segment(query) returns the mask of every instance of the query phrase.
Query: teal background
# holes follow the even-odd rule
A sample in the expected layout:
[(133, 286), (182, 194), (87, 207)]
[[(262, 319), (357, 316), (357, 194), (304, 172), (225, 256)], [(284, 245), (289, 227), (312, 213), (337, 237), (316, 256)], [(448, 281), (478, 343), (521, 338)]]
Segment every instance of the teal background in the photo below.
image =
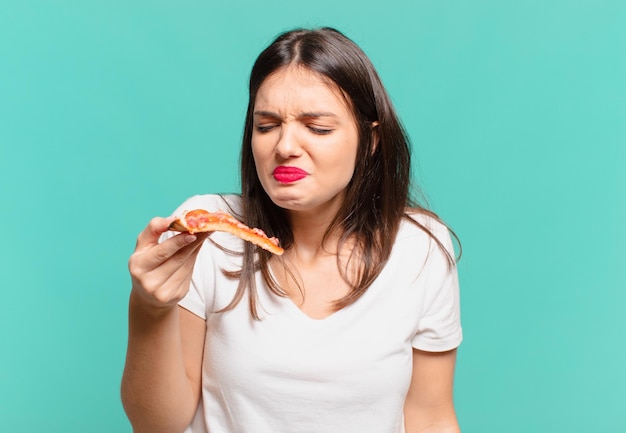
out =
[(254, 59), (276, 34), (294, 26), (335, 25), (362, 46), (377, 67), (412, 138), (416, 157), (416, 176), (432, 206), (458, 233), (464, 246), (460, 268), (465, 339), (459, 351), (456, 385), (456, 407), (463, 432), (497, 433), (626, 431), (625, 265), (626, 221), (626, 2), (561, 0), (527, 1), (319, 1), (303, 3), (272, 0), (254, 3), (197, 1), (20, 1), (0, 3), (0, 85), (1, 283), (0, 430), (7, 432), (131, 432), (118, 397), (126, 344), (127, 258), (133, 249), (136, 235), (153, 215), (166, 215), (192, 193), (238, 191), (238, 153), (246, 100), (246, 79)]

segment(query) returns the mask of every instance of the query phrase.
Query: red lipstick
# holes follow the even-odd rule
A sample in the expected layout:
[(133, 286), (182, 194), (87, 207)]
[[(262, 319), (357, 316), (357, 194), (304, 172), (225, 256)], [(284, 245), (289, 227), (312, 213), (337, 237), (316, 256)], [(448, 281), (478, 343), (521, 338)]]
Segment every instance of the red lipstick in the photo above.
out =
[(274, 169), (273, 173), (273, 177), (280, 183), (290, 183), (295, 182), (302, 179), (308, 175), (307, 172), (297, 167), (289, 166), (279, 166)]

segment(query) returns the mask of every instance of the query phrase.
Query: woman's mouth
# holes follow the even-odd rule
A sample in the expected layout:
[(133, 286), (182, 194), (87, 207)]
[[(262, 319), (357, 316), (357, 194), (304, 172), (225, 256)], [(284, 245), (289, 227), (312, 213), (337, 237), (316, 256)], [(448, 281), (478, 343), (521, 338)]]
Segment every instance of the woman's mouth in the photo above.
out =
[(280, 183), (290, 183), (295, 182), (302, 179), (308, 175), (307, 172), (297, 167), (289, 166), (279, 166), (274, 169), (273, 174), (274, 179)]

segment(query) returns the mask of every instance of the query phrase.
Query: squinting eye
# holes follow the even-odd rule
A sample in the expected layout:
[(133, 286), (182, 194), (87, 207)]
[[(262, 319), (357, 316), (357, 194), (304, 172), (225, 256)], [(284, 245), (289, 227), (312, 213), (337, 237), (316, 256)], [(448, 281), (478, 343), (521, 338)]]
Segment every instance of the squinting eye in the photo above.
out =
[(257, 125), (256, 128), (257, 131), (261, 133), (268, 132), (272, 130), (275, 126), (276, 125)]
[(310, 130), (314, 133), (320, 135), (327, 135), (333, 132), (333, 130), (331, 129), (327, 129), (314, 127), (312, 126), (308, 126), (309, 130)]

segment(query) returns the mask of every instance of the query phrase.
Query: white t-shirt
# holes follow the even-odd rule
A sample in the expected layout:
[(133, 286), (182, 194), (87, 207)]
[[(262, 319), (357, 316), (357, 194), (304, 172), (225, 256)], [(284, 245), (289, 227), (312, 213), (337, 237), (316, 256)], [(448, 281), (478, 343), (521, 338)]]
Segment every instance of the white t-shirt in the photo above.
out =
[[(270, 292), (259, 273), (257, 280), (259, 322), (251, 319), (247, 296), (232, 310), (222, 313), (214, 313), (232, 301), (238, 282), (223, 276), (221, 269), (234, 270), (240, 268), (241, 257), (228, 254), (207, 240), (198, 255), (189, 292), (180, 305), (206, 320), (207, 326), (202, 375), (202, 400), (188, 433), (403, 433), (403, 407), (411, 376), (413, 348), (436, 352), (454, 349), (462, 340), (457, 272), (455, 268), (449, 269), (444, 255), (428, 235), (411, 223), (403, 220), (390, 257), (381, 274), (356, 302), (321, 320), (310, 319), (290, 299), (278, 297)], [(215, 194), (191, 197), (177, 211), (202, 208), (212, 211), (229, 209), (223, 198)], [(449, 233), (442, 224), (423, 216), (417, 216), (420, 222), (427, 224), (446, 247), (452, 250)], [(241, 252), (242, 241), (228, 234), (215, 232), (210, 238), (224, 247)], [(225, 196), (236, 210), (240, 199), (236, 196)]]

